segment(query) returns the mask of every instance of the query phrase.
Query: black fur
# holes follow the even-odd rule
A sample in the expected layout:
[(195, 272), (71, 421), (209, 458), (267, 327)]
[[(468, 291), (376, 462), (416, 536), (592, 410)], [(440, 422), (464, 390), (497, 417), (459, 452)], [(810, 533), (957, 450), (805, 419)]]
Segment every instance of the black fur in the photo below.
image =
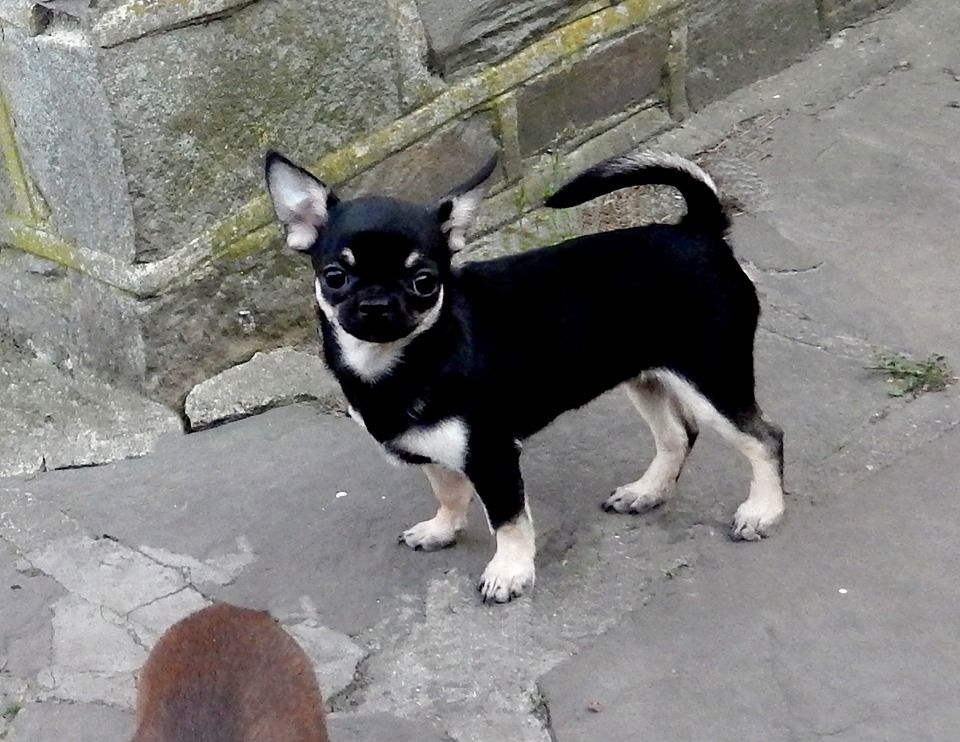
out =
[[(420, 270), (437, 276), (444, 298), (436, 323), (405, 346), (400, 362), (374, 381), (361, 377), (348, 365), (330, 317), (320, 313), (325, 358), (369, 432), (391, 452), (415, 464), (425, 460), (397, 449), (393, 441), (409, 429), (457, 417), (467, 424), (469, 439), (464, 470), (483, 502), (494, 529), (515, 519), (525, 506), (517, 442), (543, 428), (563, 412), (579, 407), (648, 369), (667, 369), (688, 380), (723, 416), (782, 456), (782, 441), (760, 417), (754, 396), (753, 342), (760, 308), (755, 290), (724, 239), (728, 220), (712, 188), (685, 170), (659, 166), (612, 174), (601, 165), (569, 183), (547, 202), (562, 208), (625, 186), (660, 182), (676, 186), (688, 200), (689, 214), (677, 225), (658, 224), (590, 235), (529, 252), (452, 268), (450, 248), (441, 229), (455, 211), (456, 198), (474, 189), (493, 170), (491, 165), (435, 207), (421, 207), (390, 199), (366, 198), (345, 202), (330, 200), (329, 221), (309, 253), (319, 279), (330, 266), (350, 273), (349, 284), (339, 290), (324, 288), (325, 300), (336, 310), (339, 323), (358, 336), (403, 337), (434, 305), (412, 295), (410, 280)], [(382, 332), (369, 332), (356, 307), (363, 298), (383, 300)], [(695, 421), (683, 418), (690, 447), (698, 435)], [(413, 250), (421, 256), (414, 267), (403, 265)], [(352, 250), (355, 266), (344, 263), (343, 248)]]

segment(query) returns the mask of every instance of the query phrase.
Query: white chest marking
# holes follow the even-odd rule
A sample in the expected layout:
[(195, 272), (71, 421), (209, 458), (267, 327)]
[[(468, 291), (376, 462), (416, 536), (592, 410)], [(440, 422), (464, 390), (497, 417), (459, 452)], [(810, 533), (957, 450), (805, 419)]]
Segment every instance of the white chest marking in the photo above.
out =
[(454, 471), (463, 471), (466, 461), (468, 430), (466, 424), (459, 418), (448, 418), (434, 425), (414, 427), (392, 441), (391, 445), (409, 453), (427, 458)]

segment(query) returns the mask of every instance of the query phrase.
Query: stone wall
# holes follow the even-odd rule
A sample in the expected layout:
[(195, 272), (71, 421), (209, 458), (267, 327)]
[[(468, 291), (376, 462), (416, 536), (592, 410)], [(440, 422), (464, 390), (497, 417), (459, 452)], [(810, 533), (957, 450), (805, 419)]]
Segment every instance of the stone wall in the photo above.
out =
[(261, 153), (271, 146), (309, 163), (346, 194), (371, 188), (428, 200), (439, 195), (496, 150), (502, 162), (479, 228), (488, 231), (520, 219), (573, 170), (637, 145), (710, 101), (791, 63), (837, 29), (892, 1), (884, 0), (345, 0), (335, 3), (291, 0), (0, 0), (0, 325), (36, 355), (66, 369), (80, 367), (177, 405), (192, 385), (264, 348), (300, 341), (313, 334), (310, 276), (301, 258), (281, 249), (261, 185)]

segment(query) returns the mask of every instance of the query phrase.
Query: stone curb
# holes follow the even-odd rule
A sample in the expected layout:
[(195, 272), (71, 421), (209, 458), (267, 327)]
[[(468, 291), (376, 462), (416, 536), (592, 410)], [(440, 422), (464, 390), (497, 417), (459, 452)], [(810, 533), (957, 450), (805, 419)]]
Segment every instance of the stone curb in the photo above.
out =
[(250, 361), (228, 369), (194, 387), (186, 397), (185, 412), (192, 430), (198, 430), (256, 414), (275, 407), (306, 401), (316, 402), (323, 412), (338, 414), (346, 410), (339, 386), (318, 355), (287, 348), (272, 351), (256, 353)]

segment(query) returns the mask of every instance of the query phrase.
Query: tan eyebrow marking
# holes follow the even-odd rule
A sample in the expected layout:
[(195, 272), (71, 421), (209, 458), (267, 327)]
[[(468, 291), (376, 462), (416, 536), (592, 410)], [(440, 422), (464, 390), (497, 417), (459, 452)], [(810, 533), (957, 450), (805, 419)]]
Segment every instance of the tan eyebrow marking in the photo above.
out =
[(354, 266), (356, 262), (355, 257), (353, 253), (349, 248), (345, 248), (341, 253), (341, 257), (345, 263), (349, 266)]
[(405, 261), (404, 265), (408, 268), (412, 267), (421, 257), (420, 253), (416, 251), (412, 251)]

